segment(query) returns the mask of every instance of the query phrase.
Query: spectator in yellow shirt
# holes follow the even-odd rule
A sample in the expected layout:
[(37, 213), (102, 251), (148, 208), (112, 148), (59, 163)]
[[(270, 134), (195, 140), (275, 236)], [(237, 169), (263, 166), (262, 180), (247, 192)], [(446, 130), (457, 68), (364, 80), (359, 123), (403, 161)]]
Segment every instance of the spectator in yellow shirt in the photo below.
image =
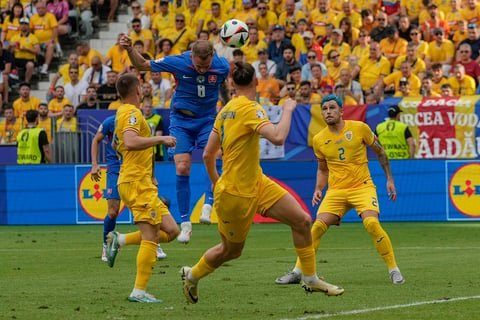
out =
[(57, 117), (62, 115), (65, 105), (72, 105), (72, 103), (69, 99), (64, 96), (65, 95), (65, 91), (63, 86), (59, 85), (55, 87), (55, 98), (50, 101), (48, 106), (49, 112), (49, 116), (52, 117)]
[(75, 110), (73, 106), (69, 104), (68, 104), (64, 106), (62, 116), (60, 119), (57, 119), (56, 126), (56, 131), (59, 132), (77, 132), (77, 119), (74, 115)]
[(396, 71), (390, 74), (381, 80), (378, 81), (375, 87), (375, 93), (379, 96), (381, 96), (385, 88), (394, 87), (396, 93), (400, 92), (400, 79), (407, 79), (409, 86), (410, 91), (412, 95), (418, 95), (421, 87), (421, 82), (419, 78), (411, 72), (411, 64), (407, 61), (402, 62), (400, 67), (400, 71)]
[(443, 68), (444, 74), (449, 74), (454, 58), (455, 51), (455, 47), (453, 43), (449, 40), (445, 38), (445, 31), (441, 28), (434, 28), (433, 32), (435, 39), (429, 43), (429, 45), (425, 61), (426, 63), (427, 70), (431, 68), (434, 63), (440, 63)]
[(0, 144), (12, 144), (16, 143), (16, 138), (18, 134), (23, 128), (22, 122), (22, 118), (15, 117), (14, 107), (7, 105), (4, 109), (4, 114), (5, 120), (0, 122)]
[(399, 37), (398, 33), (398, 29), (394, 26), (387, 26), (386, 33), (387, 37), (380, 41), (380, 47), (386, 58), (390, 61), (391, 67), (394, 67), (395, 60), (398, 56), (406, 54), (408, 42), (404, 39)]
[(428, 75), (422, 79), (421, 95), (424, 97), (441, 97), (441, 94), (437, 93), (438, 92), (433, 91), (433, 80), (431, 75)]
[(137, 18), (132, 19), (132, 32), (129, 33), (130, 38), (132, 39), (132, 43), (134, 43), (138, 40), (142, 41), (144, 45), (144, 51), (149, 53), (153, 58), (155, 55), (155, 45), (153, 37), (152, 31), (148, 29), (142, 29), (141, 19)]
[(39, 0), (36, 6), (37, 13), (32, 16), (30, 20), (30, 29), (33, 30), (34, 35), (37, 37), (41, 49), (44, 54), (45, 60), (41, 68), (40, 73), (45, 75), (48, 74), (48, 68), (52, 60), (55, 48), (55, 42), (57, 41), (58, 29), (58, 25), (56, 17), (51, 13), (47, 12), (46, 5), (43, 0)]
[(370, 90), (379, 80), (383, 80), (384, 77), (390, 74), (391, 67), (389, 62), (387, 58), (383, 56), (378, 42), (372, 41), (370, 44), (370, 55), (367, 57), (360, 60), (358, 65), (353, 68), (352, 73), (352, 80), (359, 76), (359, 81), (364, 92)]
[(28, 110), (37, 110), (38, 112), (38, 107), (41, 102), (39, 98), (34, 96), (30, 95), (31, 90), (31, 86), (29, 82), (24, 82), (19, 85), (19, 89), (20, 97), (16, 99), (13, 103), (15, 113), (15, 117), (20, 117), (24, 118)]
[(474, 95), (476, 90), (476, 86), (475, 81), (472, 77), (465, 74), (465, 69), (463, 65), (458, 64), (453, 67), (452, 76), (447, 80), (451, 84), (454, 95), (457, 96)]
[(25, 69), (25, 82), (30, 82), (33, 75), (36, 59), (37, 54), (40, 54), (40, 48), (38, 40), (36, 36), (30, 32), (29, 23), (29, 19), (25, 17), (20, 19), (20, 34), (14, 35), (11, 41), (10, 48), (13, 49), (14, 53), (15, 64), (17, 68)]
[(264, 0), (261, 0), (257, 2), (257, 22), (259, 30), (263, 31), (266, 34), (271, 34), (274, 25), (278, 24), (278, 18), (276, 14), (268, 9), (268, 1)]

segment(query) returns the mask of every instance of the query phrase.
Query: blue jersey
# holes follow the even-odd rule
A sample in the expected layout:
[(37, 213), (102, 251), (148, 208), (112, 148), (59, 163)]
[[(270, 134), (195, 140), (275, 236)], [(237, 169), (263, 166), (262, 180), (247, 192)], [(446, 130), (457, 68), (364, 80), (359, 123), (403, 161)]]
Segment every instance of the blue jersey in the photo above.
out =
[(114, 173), (119, 173), (121, 163), (115, 151), (112, 146), (112, 141), (115, 128), (115, 114), (106, 118), (100, 126), (98, 130), (101, 133), (107, 138), (108, 142), (106, 148), (106, 162), (108, 167), (108, 171)]
[(213, 60), (210, 68), (205, 74), (199, 74), (194, 67), (191, 58), (191, 52), (186, 52), (176, 56), (167, 56), (155, 61), (151, 60), (151, 67), (154, 72), (169, 72), (174, 75), (176, 83), (176, 89), (171, 101), (171, 106), (172, 112), (179, 110), (187, 110), (193, 113), (198, 118), (208, 115), (215, 115), (217, 102), (219, 98), (219, 87), (228, 77), (230, 67), (227, 60), (214, 54)]

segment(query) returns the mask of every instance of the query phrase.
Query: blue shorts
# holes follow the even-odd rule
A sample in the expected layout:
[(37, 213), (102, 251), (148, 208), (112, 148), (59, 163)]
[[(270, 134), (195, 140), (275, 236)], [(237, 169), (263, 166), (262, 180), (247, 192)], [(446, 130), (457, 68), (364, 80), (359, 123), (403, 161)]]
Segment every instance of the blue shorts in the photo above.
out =
[(210, 115), (200, 118), (190, 117), (177, 112), (171, 112), (169, 134), (177, 139), (175, 148), (169, 148), (169, 153), (174, 155), (176, 154), (191, 153), (195, 148), (199, 149), (203, 149), (206, 145), (215, 120), (216, 115)]
[(119, 173), (117, 172), (108, 171), (107, 174), (106, 193), (105, 191), (104, 198), (108, 200), (113, 199), (120, 200), (120, 196), (118, 190), (117, 184), (119, 175)]

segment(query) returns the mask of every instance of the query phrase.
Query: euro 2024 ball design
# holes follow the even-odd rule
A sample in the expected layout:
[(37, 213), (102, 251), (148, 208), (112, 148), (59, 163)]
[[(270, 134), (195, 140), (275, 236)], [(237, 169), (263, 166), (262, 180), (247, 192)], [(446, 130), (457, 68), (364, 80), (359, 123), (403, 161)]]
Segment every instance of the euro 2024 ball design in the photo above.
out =
[(243, 46), (247, 41), (249, 37), (249, 31), (247, 25), (243, 22), (237, 19), (232, 19), (225, 22), (221, 28), (220, 33), (220, 39), (226, 46), (234, 48), (239, 48)]

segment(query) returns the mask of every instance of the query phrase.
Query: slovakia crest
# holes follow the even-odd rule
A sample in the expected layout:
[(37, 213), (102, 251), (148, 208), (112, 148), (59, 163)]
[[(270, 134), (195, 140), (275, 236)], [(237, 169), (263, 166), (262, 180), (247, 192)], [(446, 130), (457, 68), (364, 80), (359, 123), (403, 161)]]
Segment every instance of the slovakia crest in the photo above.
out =
[(217, 80), (217, 76), (215, 75), (209, 75), (208, 78), (208, 83), (213, 84), (215, 84)]
[(352, 131), (349, 131), (344, 134), (345, 138), (347, 141), (351, 141), (353, 137), (353, 135)]

